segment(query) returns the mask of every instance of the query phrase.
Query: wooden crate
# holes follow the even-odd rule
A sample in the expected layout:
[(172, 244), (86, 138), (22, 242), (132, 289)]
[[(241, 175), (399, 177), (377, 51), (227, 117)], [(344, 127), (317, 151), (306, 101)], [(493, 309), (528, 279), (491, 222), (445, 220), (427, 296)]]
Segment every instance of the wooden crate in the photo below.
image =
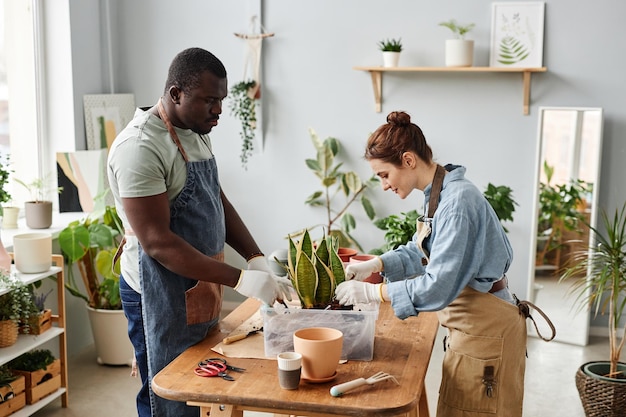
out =
[(26, 404), (32, 404), (44, 397), (60, 388), (61, 382), (61, 378), (60, 374), (61, 366), (60, 359), (56, 359), (53, 363), (48, 366), (45, 370), (39, 370), (32, 372), (17, 370), (13, 370), (14, 373), (25, 376), (25, 380)]
[[(29, 324), (28, 334), (38, 335), (41, 334), (52, 327), (52, 309), (46, 309), (36, 317), (31, 317)], [(22, 334), (26, 333), (24, 330), (22, 324), (19, 327), (19, 333)]]
[(4, 402), (0, 403), (0, 417), (5, 417), (19, 410), (24, 407), (26, 403), (25, 384), (25, 377), (21, 375), (14, 381), (10, 382), (10, 386), (0, 386), (0, 393), (3, 398), (13, 390), (14, 397)]

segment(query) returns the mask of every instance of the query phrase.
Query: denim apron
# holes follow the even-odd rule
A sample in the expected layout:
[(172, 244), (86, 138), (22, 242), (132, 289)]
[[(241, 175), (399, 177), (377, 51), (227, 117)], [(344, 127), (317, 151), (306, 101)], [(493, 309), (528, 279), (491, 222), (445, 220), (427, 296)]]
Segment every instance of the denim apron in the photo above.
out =
[[(144, 326), (146, 338), (149, 382), (163, 368), (189, 347), (201, 341), (218, 320), (222, 301), (223, 287), (218, 284), (185, 278), (170, 271), (145, 253), (139, 246), (139, 268), (142, 293)], [(222, 261), (225, 238), (225, 220), (215, 159), (190, 162), (160, 102), (159, 113), (185, 161), (187, 168), (187, 177), (184, 187), (170, 208), (170, 227), (173, 232), (204, 254)], [(198, 417), (198, 409), (181, 402), (167, 400), (158, 396), (150, 388), (150, 399), (153, 417)]]
[[(526, 345), (527, 338), (525, 317), (521, 312), (520, 308), (490, 293), (482, 293), (467, 286), (452, 303), (437, 313), (440, 324), (449, 331), (444, 343), (445, 352), (442, 369), (442, 377), (436, 417), (521, 417), (523, 401)], [(428, 264), (430, 255), (426, 243), (431, 233), (431, 222), (437, 208), (445, 174), (445, 169), (438, 165), (433, 182), (429, 202), (428, 217), (418, 222), (416, 245), (424, 252), (423, 265)]]

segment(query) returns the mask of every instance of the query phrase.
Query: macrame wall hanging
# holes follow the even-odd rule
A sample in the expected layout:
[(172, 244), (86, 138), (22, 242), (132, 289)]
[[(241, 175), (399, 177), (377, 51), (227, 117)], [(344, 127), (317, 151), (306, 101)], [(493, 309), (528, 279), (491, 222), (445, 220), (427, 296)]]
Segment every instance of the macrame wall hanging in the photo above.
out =
[[(235, 33), (236, 37), (244, 40), (246, 46), (242, 81), (234, 85), (230, 90), (230, 101), (231, 114), (238, 118), (241, 124), (240, 135), (243, 141), (240, 157), (242, 166), (247, 169), (247, 162), (255, 150), (262, 147), (262, 130), (260, 125), (261, 113), (261, 72), (262, 43), (264, 39), (274, 36), (274, 33), (266, 33), (257, 15), (252, 15), (250, 23), (250, 34)], [(259, 135), (260, 143), (255, 144)]]

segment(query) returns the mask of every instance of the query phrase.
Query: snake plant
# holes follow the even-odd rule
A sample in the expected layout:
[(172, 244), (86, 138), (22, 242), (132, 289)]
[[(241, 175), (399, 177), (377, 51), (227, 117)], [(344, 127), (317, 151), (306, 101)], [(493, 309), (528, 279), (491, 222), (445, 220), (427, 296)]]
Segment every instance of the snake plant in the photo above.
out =
[(336, 286), (345, 280), (345, 273), (342, 261), (338, 255), (338, 240), (330, 236), (324, 236), (315, 247), (308, 231), (306, 229), (300, 240), (296, 242), (290, 235), (289, 240), (289, 253), (286, 265), (279, 262), (288, 273), (301, 302), (303, 308), (325, 308), (333, 303)]

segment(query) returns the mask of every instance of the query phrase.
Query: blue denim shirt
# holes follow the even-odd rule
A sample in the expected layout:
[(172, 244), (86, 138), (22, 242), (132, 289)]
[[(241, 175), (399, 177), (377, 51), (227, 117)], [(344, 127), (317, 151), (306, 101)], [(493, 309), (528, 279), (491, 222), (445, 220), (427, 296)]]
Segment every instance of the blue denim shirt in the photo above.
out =
[[(388, 293), (396, 316), (402, 319), (416, 315), (421, 311), (438, 311), (450, 304), (467, 285), (478, 291), (488, 292), (493, 282), (501, 278), (510, 266), (513, 255), (512, 248), (500, 222), (491, 206), (477, 187), (465, 178), (466, 167), (447, 165), (448, 174), (444, 178), (439, 204), (432, 220), (432, 232), (424, 247), (430, 252), (430, 261), (426, 267), (421, 264), (423, 254), (415, 242), (416, 236), (405, 245), (381, 255), (384, 266), (383, 274), (388, 285)], [(424, 205), (426, 214), (432, 183), (424, 189), (425, 200)]]

